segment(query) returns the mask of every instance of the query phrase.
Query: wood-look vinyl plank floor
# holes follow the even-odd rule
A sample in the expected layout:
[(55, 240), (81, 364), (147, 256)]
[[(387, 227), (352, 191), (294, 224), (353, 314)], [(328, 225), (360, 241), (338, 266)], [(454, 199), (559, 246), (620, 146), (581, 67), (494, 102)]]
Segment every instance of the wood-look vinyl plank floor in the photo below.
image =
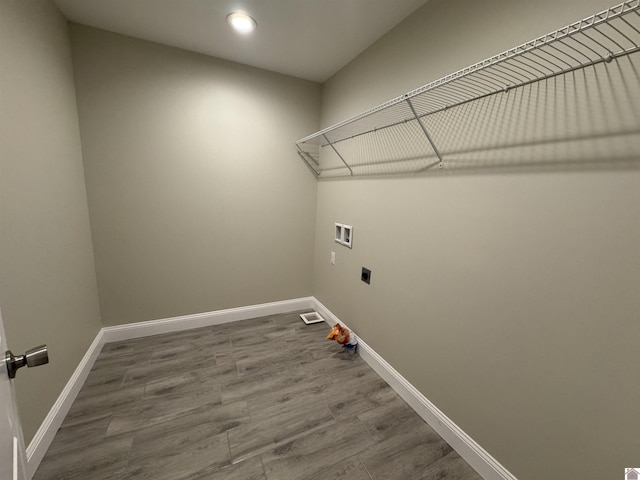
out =
[(40, 466), (33, 480), (113, 480), (117, 479), (202, 480), (482, 480), (366, 363), (325, 338), (329, 328), (324, 324), (305, 325), (295, 312), (115, 343), (105, 345)]

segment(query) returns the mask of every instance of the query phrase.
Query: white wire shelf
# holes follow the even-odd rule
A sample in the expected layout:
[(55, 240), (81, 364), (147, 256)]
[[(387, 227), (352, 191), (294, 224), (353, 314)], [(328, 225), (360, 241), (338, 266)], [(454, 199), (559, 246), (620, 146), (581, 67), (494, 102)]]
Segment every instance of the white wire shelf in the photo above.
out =
[[(436, 167), (445, 168), (474, 167), (493, 164), (586, 160), (595, 161), (601, 156), (627, 157), (640, 150), (640, 67), (636, 53), (640, 51), (640, 0), (630, 0), (482, 61), (423, 86), (354, 117), (324, 129), (297, 141), (298, 154), (318, 177), (392, 174), (420, 172)], [(609, 145), (601, 145), (605, 138)]]

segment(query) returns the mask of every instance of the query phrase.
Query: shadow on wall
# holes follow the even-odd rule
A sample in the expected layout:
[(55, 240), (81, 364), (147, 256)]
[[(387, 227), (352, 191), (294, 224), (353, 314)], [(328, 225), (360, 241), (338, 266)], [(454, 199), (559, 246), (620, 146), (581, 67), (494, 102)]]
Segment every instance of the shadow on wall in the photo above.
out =
[[(638, 68), (639, 52), (605, 63), (601, 63), (497, 93), (420, 117), (443, 158), (442, 168), (438, 168), (440, 161), (431, 147), (425, 149), (425, 136), (418, 123), (409, 119), (394, 123), (391, 128), (383, 128), (337, 143), (341, 156), (349, 159), (355, 176), (469, 174), (502, 171), (532, 171), (640, 168), (640, 75)], [(339, 157), (327, 145), (318, 147), (323, 170), (320, 178), (344, 177), (349, 174)]]

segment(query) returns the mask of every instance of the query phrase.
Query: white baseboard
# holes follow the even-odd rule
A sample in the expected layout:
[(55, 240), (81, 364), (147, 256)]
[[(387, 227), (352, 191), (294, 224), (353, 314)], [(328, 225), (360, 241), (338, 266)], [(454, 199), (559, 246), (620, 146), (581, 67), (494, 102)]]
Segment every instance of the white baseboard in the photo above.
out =
[(32, 478), (45, 455), (63, 421), (88, 375), (105, 342), (102, 330), (100, 330), (51, 409), (26, 449), (27, 465), (27, 479)]
[(271, 315), (309, 308), (313, 308), (313, 297), (302, 297), (302, 298), (229, 309), (157, 320), (134, 323), (102, 328), (106, 343), (190, 329), (209, 326)]
[[(362, 359), (374, 369), (423, 419), (430, 426), (473, 468), (486, 480), (517, 480), (517, 478), (512, 474), (450, 419), (421, 393), (377, 353), (356, 333), (358, 340), (359, 352)], [(313, 298), (313, 307), (326, 321), (331, 326), (337, 323), (347, 326), (317, 299)]]
[(293, 311), (313, 308), (313, 296), (295, 299), (216, 311), (204, 313), (102, 328), (97, 335), (38, 430), (26, 449), (27, 463), (27, 479), (32, 478), (45, 455), (63, 421), (94, 364), (104, 344), (124, 340), (232, 322)]

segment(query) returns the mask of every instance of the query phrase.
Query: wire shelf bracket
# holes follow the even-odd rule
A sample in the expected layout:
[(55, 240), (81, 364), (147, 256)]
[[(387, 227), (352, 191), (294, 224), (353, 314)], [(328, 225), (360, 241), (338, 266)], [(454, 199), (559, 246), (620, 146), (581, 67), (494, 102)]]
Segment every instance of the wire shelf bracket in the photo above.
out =
[[(442, 156), (434, 142), (428, 132), (421, 118), (418, 114), (410, 98), (407, 96), (406, 100), (417, 122), (424, 134), (439, 160), (439, 167), (442, 168), (444, 167)], [(429, 165), (422, 170), (429, 168)]]

